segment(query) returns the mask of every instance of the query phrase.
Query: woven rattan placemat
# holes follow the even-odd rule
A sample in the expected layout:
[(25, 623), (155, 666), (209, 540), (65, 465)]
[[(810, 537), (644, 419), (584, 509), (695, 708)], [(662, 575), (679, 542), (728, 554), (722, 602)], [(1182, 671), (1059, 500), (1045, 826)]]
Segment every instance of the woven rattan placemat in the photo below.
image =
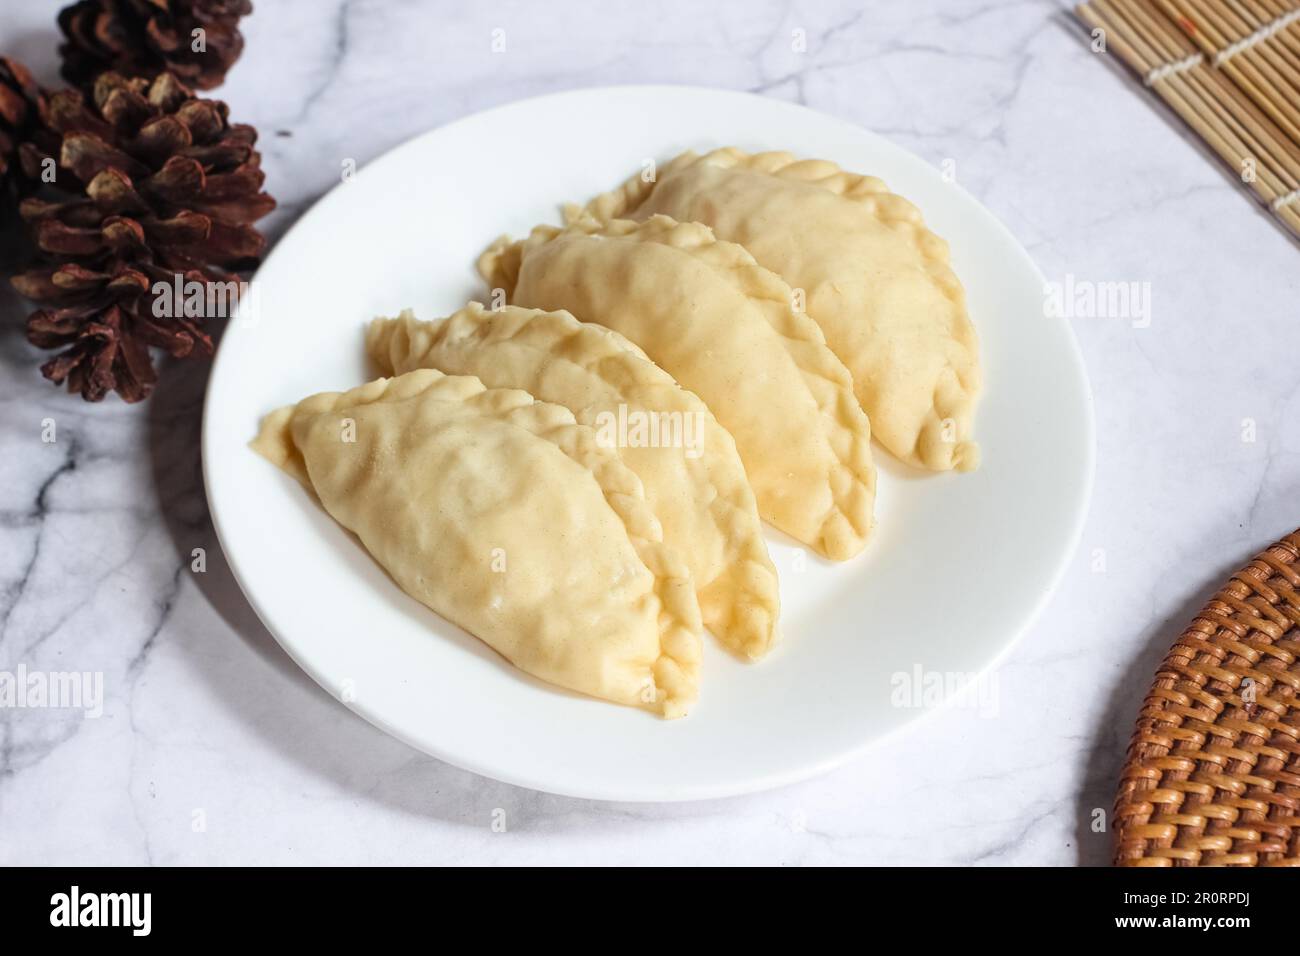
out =
[(1300, 0), (1091, 0), (1077, 7), (1078, 17), (1091, 28), (1093, 51), (1116, 54), (1220, 156), (1280, 222), (1300, 239)]
[(1300, 866), (1300, 529), (1263, 552), (1230, 579), (1186, 629), (1168, 653), (1143, 704), (1120, 779), (1114, 812), (1115, 863), (1126, 866)]

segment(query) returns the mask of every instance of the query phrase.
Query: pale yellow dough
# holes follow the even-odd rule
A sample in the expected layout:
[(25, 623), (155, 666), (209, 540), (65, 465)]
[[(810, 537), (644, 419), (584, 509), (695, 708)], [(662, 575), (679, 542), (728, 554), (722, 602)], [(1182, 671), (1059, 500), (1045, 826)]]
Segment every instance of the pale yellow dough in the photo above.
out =
[(581, 220), (565, 230), (539, 225), (525, 241), (500, 240), (480, 257), (479, 271), (515, 305), (572, 312), (578, 319), (607, 326), (627, 337), (686, 388), (697, 394), (734, 438), (757, 501), (763, 519), (834, 560), (845, 560), (861, 550), (871, 527), (876, 475), (870, 458), (868, 421), (853, 395), (850, 374), (830, 350), (816, 324), (793, 308), (791, 289), (780, 277), (758, 265), (741, 246), (717, 240), (707, 226), (657, 216), (645, 222)]
[[(495, 311), (474, 302), (448, 318), (432, 322), (419, 321), (409, 311), (394, 319), (375, 319), (367, 331), (367, 351), (383, 374), (399, 374), (420, 368), (435, 368), (447, 373), (476, 375), (490, 388), (521, 388), (540, 400), (567, 406), (579, 423), (593, 427), (606, 447), (616, 447), (623, 462), (642, 480), (647, 501), (664, 528), (664, 538), (690, 565), (705, 625), (731, 649), (754, 659), (764, 656), (778, 637), (779, 593), (776, 572), (767, 552), (754, 498), (732, 439), (695, 394), (685, 390), (622, 335), (602, 326), (580, 322), (570, 314), (505, 306)], [(649, 418), (654, 415), (656, 444), (650, 444)]]
[(806, 294), (806, 310), (825, 333), (826, 341), (851, 372), (859, 400), (869, 416), (875, 437), (893, 454), (911, 464), (935, 470), (970, 470), (978, 465), (979, 450), (971, 435), (973, 409), (981, 382), (976, 335), (968, 315), (963, 287), (949, 266), (948, 244), (925, 227), (920, 212), (877, 178), (848, 173), (826, 160), (798, 160), (786, 151), (751, 154), (727, 147), (701, 157), (689, 152), (676, 157), (650, 180), (634, 175), (623, 186), (590, 202), (583, 212), (599, 219), (644, 219), (657, 213), (709, 225), (720, 238), (741, 244), (763, 265)]
[(477, 378), (421, 369), (392, 379), (380, 379), (345, 393), (321, 393), (265, 417), (253, 448), (307, 485), (336, 520), (353, 533), (408, 594), (486, 642), (519, 668), (548, 682), (610, 701), (653, 709), (670, 718), (683, 715), (698, 693), (701, 622), (686, 563), (661, 543), (661, 528), (644, 500), (640, 481), (564, 407), (540, 402), (520, 390), (486, 389)]

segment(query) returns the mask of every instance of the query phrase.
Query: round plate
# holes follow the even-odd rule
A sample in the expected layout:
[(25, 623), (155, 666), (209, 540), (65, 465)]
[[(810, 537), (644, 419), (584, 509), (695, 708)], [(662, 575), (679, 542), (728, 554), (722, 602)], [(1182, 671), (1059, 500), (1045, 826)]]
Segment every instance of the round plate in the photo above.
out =
[[(1066, 321), (1044, 315), (1044, 280), (1024, 250), (993, 216), (924, 161), (868, 131), (798, 106), (741, 93), (678, 87), (622, 87), (567, 92), (489, 110), (418, 137), (368, 165), (330, 192), (279, 242), (254, 279), (253, 308), (231, 321), (221, 344), (206, 399), (203, 445), (206, 484), (214, 522), (233, 571), (257, 613), (295, 661), (331, 693), (388, 733), (453, 764), (521, 786), (588, 798), (657, 801), (708, 798), (777, 786), (832, 768), (936, 703), (926, 692), (987, 669), (1008, 650), (1045, 602), (1077, 543), (1092, 481), (1093, 424), (1084, 368)], [(878, 445), (877, 530), (863, 555), (836, 566), (773, 534), (768, 540), (781, 577), (784, 643), (761, 664), (739, 663), (706, 637), (700, 700), (688, 718), (674, 721), (557, 690), (520, 673), (480, 642), (415, 602), (293, 481), (247, 448), (262, 414), (318, 391), (346, 389), (373, 377), (363, 356), (363, 326), (371, 317), (413, 307), (421, 318), (440, 317), (487, 293), (472, 267), (480, 251), (503, 231), (519, 236), (539, 222), (557, 222), (560, 202), (581, 201), (617, 185), (646, 161), (726, 145), (752, 150), (786, 149), (876, 175), (919, 206), (931, 228), (947, 239), (978, 331), (987, 385), (975, 419), (984, 463), (974, 474), (922, 475), (892, 464)]]

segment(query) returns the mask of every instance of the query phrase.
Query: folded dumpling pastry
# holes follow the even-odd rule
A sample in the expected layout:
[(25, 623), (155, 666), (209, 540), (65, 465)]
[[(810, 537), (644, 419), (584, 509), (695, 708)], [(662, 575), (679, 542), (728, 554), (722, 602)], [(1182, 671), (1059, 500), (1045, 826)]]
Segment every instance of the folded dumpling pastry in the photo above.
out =
[(701, 157), (688, 151), (650, 177), (634, 176), (622, 187), (590, 202), (584, 211), (600, 219), (643, 219), (656, 214), (708, 224), (720, 238), (742, 244), (760, 264), (776, 272), (806, 296), (806, 310), (824, 332), (828, 344), (850, 370), (860, 402), (869, 415), (875, 437), (891, 452), (908, 463), (936, 470), (970, 470), (978, 464), (978, 447), (970, 438), (973, 408), (981, 380), (976, 336), (967, 312), (964, 290), (950, 267), (947, 243), (925, 228), (920, 212), (877, 178), (852, 174), (825, 160), (799, 160), (784, 151), (749, 154), (727, 147)]
[(860, 551), (870, 529), (876, 476), (870, 458), (868, 421), (854, 397), (849, 373), (828, 348), (817, 325), (793, 308), (791, 288), (736, 244), (718, 241), (706, 226), (658, 216), (644, 222), (583, 220), (564, 230), (540, 225), (522, 242), (497, 241), (480, 259), (480, 272), (516, 306), (572, 312), (578, 319), (607, 326), (631, 340), (684, 387), (697, 394), (734, 438), (763, 518), (832, 559), (843, 560)]
[(616, 447), (623, 462), (642, 480), (647, 502), (663, 526), (664, 540), (686, 560), (695, 582), (704, 624), (731, 648), (754, 659), (766, 654), (776, 637), (780, 600), (776, 572), (768, 555), (752, 491), (732, 439), (697, 396), (683, 388), (624, 337), (606, 327), (580, 322), (570, 314), (506, 306), (494, 311), (474, 302), (450, 317), (434, 322), (420, 322), (411, 313), (372, 322), (367, 332), (367, 350), (383, 374), (399, 374), (424, 367), (479, 377), (489, 388), (521, 388), (540, 400), (567, 406), (581, 424), (592, 426), (603, 447)]
[(684, 562), (660, 542), (660, 527), (644, 501), (639, 480), (562, 406), (538, 402), (519, 390), (486, 389), (478, 379), (422, 369), (393, 379), (381, 379), (344, 393), (321, 393), (267, 416), (252, 447), (312, 488), (327, 511), (353, 533), (408, 594), (485, 641), (522, 670), (557, 685), (618, 703), (646, 706), (671, 717), (683, 714), (697, 693), (701, 626), (692, 582)]

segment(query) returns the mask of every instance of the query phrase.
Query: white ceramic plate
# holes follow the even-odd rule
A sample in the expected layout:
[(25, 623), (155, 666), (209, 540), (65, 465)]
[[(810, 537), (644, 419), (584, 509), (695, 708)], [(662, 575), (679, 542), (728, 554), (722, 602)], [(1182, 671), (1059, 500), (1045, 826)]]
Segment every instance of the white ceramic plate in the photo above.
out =
[[(895, 674), (956, 675), (983, 672), (1007, 651), (1045, 603), (1077, 542), (1091, 485), (1094, 422), (1077, 346), (1064, 320), (1044, 317), (1042, 277), (1023, 249), (992, 215), (923, 160), (860, 128), (795, 105), (739, 93), (680, 87), (626, 87), (586, 90), (533, 99), (478, 114), (422, 135), (368, 165), (325, 197), (283, 238), (256, 275), (257, 315), (233, 320), (223, 338), (207, 395), (203, 448), (208, 497), (222, 546), (251, 604), (291, 656), (324, 687), (374, 724), (423, 751), (465, 768), (525, 787), (590, 798), (663, 801), (713, 797), (777, 786), (832, 768), (924, 710), (898, 704)], [(481, 249), (502, 232), (520, 235), (539, 222), (558, 222), (558, 205), (610, 189), (649, 159), (727, 145), (756, 150), (784, 148), (874, 174), (919, 205), (931, 227), (949, 240), (955, 269), (966, 285), (988, 382), (975, 423), (984, 463), (974, 474), (918, 476), (890, 464), (881, 450), (877, 532), (863, 556), (839, 566), (798, 554), (787, 538), (769, 537), (782, 582), (784, 644), (760, 665), (740, 664), (707, 639), (701, 697), (690, 717), (676, 721), (558, 691), (513, 669), (488, 648), (409, 598), (295, 483), (246, 448), (263, 413), (317, 391), (345, 389), (369, 379), (361, 332), (367, 319), (411, 306), (423, 317), (443, 316), (485, 292), (472, 267)]]

